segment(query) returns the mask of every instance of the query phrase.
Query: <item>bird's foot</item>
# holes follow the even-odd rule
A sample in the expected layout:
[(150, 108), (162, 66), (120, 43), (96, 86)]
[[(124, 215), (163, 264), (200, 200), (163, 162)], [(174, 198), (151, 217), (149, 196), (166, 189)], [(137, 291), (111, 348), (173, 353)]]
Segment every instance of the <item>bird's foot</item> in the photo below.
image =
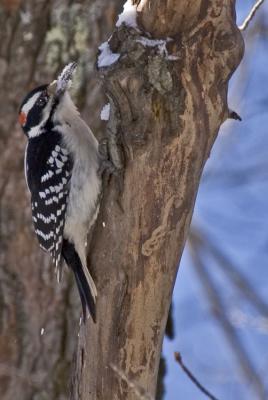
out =
[(99, 149), (98, 147), (100, 162), (100, 166), (98, 171), (100, 175), (101, 177), (106, 171), (108, 175), (113, 175), (118, 176), (118, 170), (111, 160), (109, 159), (108, 142), (107, 138), (104, 138), (100, 140), (99, 145)]

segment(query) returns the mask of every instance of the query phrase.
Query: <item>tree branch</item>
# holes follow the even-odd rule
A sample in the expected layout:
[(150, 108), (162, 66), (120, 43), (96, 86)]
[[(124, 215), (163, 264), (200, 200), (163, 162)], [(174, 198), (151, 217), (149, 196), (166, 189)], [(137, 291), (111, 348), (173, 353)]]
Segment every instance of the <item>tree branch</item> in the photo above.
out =
[(182, 357), (180, 353), (179, 352), (175, 352), (174, 355), (175, 359), (182, 369), (187, 375), (193, 383), (197, 386), (200, 391), (206, 395), (209, 399), (214, 400), (218, 400), (215, 396), (208, 391), (197, 379), (192, 373), (185, 365), (182, 359)]
[(258, 0), (255, 4), (250, 11), (248, 15), (245, 19), (243, 23), (239, 26), (239, 29), (242, 31), (246, 30), (249, 24), (253, 18), (257, 11), (261, 6), (264, 2), (266, 0)]

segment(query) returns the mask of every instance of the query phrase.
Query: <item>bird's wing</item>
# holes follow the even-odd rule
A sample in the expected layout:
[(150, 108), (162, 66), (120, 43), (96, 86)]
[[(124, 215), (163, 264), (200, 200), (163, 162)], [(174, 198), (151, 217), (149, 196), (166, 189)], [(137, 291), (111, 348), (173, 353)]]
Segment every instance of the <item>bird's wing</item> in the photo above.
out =
[(71, 156), (61, 142), (61, 137), (53, 133), (53, 137), (49, 141), (45, 138), (40, 137), (38, 147), (36, 140), (33, 147), (30, 140), (27, 148), (26, 161), (26, 168), (27, 180), (31, 195), (32, 215), (35, 229), (39, 242), (41, 248), (50, 253), (54, 264), (58, 267), (61, 259), (61, 253), (66, 210), (68, 202), (69, 190), (69, 186), (72, 170), (72, 163)]

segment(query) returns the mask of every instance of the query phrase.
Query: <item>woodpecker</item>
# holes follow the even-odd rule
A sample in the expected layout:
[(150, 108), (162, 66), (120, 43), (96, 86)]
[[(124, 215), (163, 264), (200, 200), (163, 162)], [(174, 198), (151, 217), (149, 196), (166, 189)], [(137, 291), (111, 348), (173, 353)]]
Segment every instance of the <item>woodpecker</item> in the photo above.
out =
[(63, 70), (56, 81), (36, 88), (25, 97), (19, 109), (19, 122), (28, 141), (25, 151), (25, 177), (31, 196), (32, 217), (35, 231), (41, 248), (50, 254), (56, 269), (58, 280), (60, 280), (63, 259), (74, 274), (81, 300), (84, 322), (87, 308), (94, 322), (96, 318), (95, 308), (97, 293), (96, 287), (87, 267), (86, 254), (86, 245), (87, 235), (97, 216), (98, 212), (101, 189), (101, 179), (99, 174), (100, 160), (97, 141), (90, 129), (82, 119), (72, 100), (68, 91), (71, 85), (73, 75), (76, 68), (76, 63), (70, 63)]

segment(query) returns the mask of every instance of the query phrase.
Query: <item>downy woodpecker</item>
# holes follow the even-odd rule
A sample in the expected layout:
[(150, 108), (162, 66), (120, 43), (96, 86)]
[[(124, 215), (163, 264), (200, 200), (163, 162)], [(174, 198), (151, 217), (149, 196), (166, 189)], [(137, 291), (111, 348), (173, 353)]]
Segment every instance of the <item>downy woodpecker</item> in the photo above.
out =
[(95, 306), (97, 291), (93, 280), (87, 268), (86, 253), (86, 243), (87, 235), (97, 216), (99, 199), (101, 188), (101, 182), (98, 172), (100, 164), (98, 149), (98, 142), (89, 128), (81, 118), (68, 92), (76, 65), (72, 63), (65, 67), (58, 79), (50, 84), (40, 86), (30, 92), (24, 99), (19, 110), (19, 121), (28, 140), (25, 155), (25, 177), (31, 196), (32, 215), (35, 231), (41, 248), (50, 254), (55, 265), (58, 278), (60, 280), (62, 260), (70, 267), (74, 274), (82, 304), (84, 320), (86, 316), (86, 306), (95, 322)]

